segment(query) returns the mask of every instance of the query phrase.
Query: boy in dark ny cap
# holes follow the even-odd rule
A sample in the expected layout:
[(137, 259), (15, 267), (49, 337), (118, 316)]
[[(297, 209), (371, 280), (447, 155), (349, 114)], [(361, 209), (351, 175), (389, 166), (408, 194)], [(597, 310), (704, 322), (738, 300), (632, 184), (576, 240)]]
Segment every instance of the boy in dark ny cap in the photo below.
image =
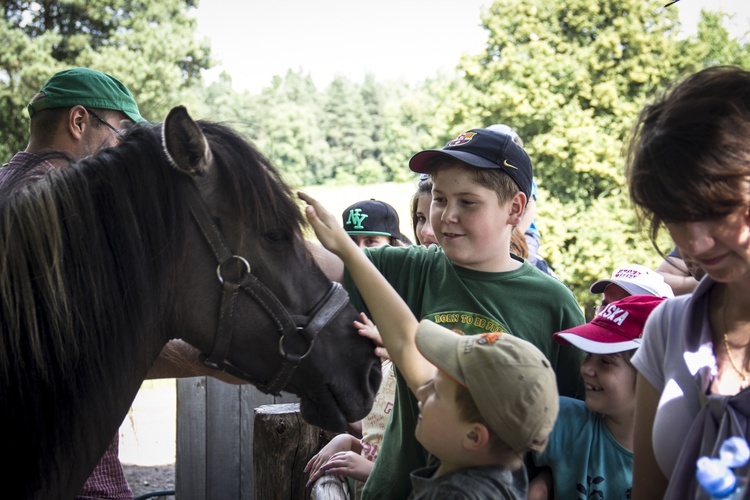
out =
[(412, 499), (464, 498), (481, 499), (526, 499), (528, 481), (522, 459), (527, 452), (544, 450), (558, 411), (558, 395), (555, 375), (547, 358), (531, 343), (509, 334), (495, 331), (474, 335), (462, 335), (428, 320), (418, 322), (405, 302), (318, 202), (302, 194), (302, 198), (310, 204), (306, 211), (309, 220), (323, 245), (342, 259), (361, 293), (380, 329), (384, 344), (408, 387), (418, 400), (418, 417), (414, 432), (416, 438), (432, 456), (427, 466), (411, 472)]
[[(412, 171), (429, 174), (433, 183), (430, 219), (439, 246), (382, 247), (363, 251), (404, 300), (417, 318), (430, 320), (448, 329), (470, 335), (492, 332), (514, 335), (532, 343), (546, 356), (555, 372), (560, 394), (573, 397), (583, 395), (579, 372), (582, 353), (569, 346), (561, 346), (552, 340), (552, 333), (584, 323), (583, 315), (571, 292), (560, 282), (543, 273), (527, 262), (510, 254), (511, 233), (522, 217), (531, 190), (532, 168), (528, 154), (507, 135), (484, 129), (474, 129), (461, 134), (441, 149), (422, 151), (413, 156), (409, 164)], [(397, 391), (392, 416), (385, 431), (379, 454), (361, 496), (366, 500), (407, 498), (412, 488), (409, 473), (426, 465), (427, 453), (413, 435), (417, 425), (418, 403), (401, 374), (397, 370)], [(318, 257), (329, 278), (345, 282), (354, 306), (366, 310), (362, 297), (365, 292), (346, 275), (340, 259), (320, 251)]]
[(398, 215), (395, 209), (387, 203), (372, 199), (355, 203), (344, 210), (342, 214), (343, 224), (345, 230), (360, 248), (372, 248), (389, 245), (394, 246), (402, 246), (411, 245), (411, 241), (400, 232), (400, 223)]

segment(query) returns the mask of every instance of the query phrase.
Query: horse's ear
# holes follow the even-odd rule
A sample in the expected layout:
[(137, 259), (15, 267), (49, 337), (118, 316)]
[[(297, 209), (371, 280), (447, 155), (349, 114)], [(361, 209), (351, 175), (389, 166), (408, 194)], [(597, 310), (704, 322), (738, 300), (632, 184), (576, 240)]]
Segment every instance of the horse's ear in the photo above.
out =
[(212, 162), (212, 154), (208, 142), (199, 126), (189, 115), (184, 106), (178, 106), (171, 109), (166, 118), (163, 128), (163, 141), (168, 156), (178, 169), (192, 176), (206, 174)]

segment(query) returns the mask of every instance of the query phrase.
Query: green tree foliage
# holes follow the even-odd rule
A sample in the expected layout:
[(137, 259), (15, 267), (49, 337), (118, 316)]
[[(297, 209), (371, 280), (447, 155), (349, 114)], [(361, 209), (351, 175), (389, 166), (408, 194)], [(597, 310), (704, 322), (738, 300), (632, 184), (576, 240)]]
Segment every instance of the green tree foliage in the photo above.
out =
[(675, 78), (678, 74), (680, 54), (675, 10), (664, 10), (660, 4), (638, 0), (560, 0), (552, 3), (542, 0), (513, 0), (494, 3), (483, 17), (483, 23), (488, 32), (487, 46), (482, 54), (463, 63), (467, 81), (480, 92), (475, 113), (489, 122), (509, 122), (526, 140), (526, 146), (534, 152), (535, 176), (556, 197), (565, 202), (592, 202), (614, 186), (622, 185), (619, 151), (635, 116), (646, 98)]
[(209, 48), (207, 42), (198, 39), (195, 34), (196, 21), (189, 13), (196, 5), (196, 0), (49, 0), (44, 2), (8, 0), (0, 3), (0, 43), (4, 47), (0, 54), (0, 128), (2, 135), (0, 155), (8, 159), (15, 151), (25, 148), (28, 132), (28, 117), (24, 107), (46, 80), (57, 71), (75, 66), (92, 67), (114, 75), (125, 83), (133, 93), (145, 118), (159, 122), (171, 106), (177, 103), (182, 91), (200, 79), (200, 70), (209, 66)]
[(196, 86), (193, 97), (186, 95), (197, 116), (228, 123), (257, 145), (282, 172), (288, 182), (297, 185), (397, 182), (412, 180), (414, 175), (407, 166), (410, 156), (420, 149), (439, 146), (446, 141), (448, 126), (442, 97), (455, 82), (443, 77), (412, 87), (399, 82), (380, 83), (368, 75), (361, 84), (339, 76), (326, 88), (318, 89), (308, 74), (290, 70), (283, 76), (274, 77), (271, 84), (256, 95), (232, 90), (230, 78), (225, 74), (212, 84)]
[[(655, 267), (661, 258), (638, 228), (628, 200), (623, 173), (623, 149), (640, 108), (682, 75), (714, 64), (736, 64), (750, 68), (750, 44), (729, 34), (723, 13), (703, 14), (696, 35), (682, 35), (675, 8), (663, 9), (663, 3), (635, 0), (497, 0), (480, 17), (488, 37), (480, 55), (464, 57), (455, 74), (437, 74), (421, 83), (379, 82), (370, 74), (360, 84), (340, 75), (321, 90), (304, 71), (288, 71), (257, 94), (235, 91), (227, 74), (206, 85), (199, 72), (210, 65), (207, 44), (195, 36), (195, 20), (189, 15), (198, 0), (50, 0), (43, 2), (11, 0), (0, 3), (0, 151), (4, 159), (25, 146), (28, 119), (24, 106), (46, 79), (56, 71), (75, 65), (95, 67), (119, 77), (131, 88), (146, 118), (159, 122), (171, 106), (184, 102), (194, 116), (227, 123), (257, 145), (294, 185), (396, 182), (415, 180), (406, 163), (417, 150), (439, 147), (466, 129), (498, 123), (508, 123), (520, 133), (533, 160), (540, 191), (537, 224), (542, 232), (542, 252), (583, 306), (594, 302), (587, 286), (621, 264), (636, 262)], [(667, 237), (658, 243), (662, 252), (670, 249)]]
[[(475, 92), (466, 94), (471, 101), (469, 114), (480, 117), (486, 125), (501, 122), (511, 125), (520, 133), (535, 165), (535, 175), (541, 191), (537, 224), (542, 228), (542, 254), (550, 261), (563, 281), (570, 285), (582, 305), (590, 306), (596, 299), (587, 290), (592, 281), (609, 275), (617, 266), (633, 262), (655, 267), (661, 258), (638, 228), (627, 195), (623, 173), (624, 149), (636, 117), (645, 103), (684, 74), (712, 64), (748, 63), (748, 46), (729, 36), (721, 14), (703, 15), (697, 36), (685, 37), (680, 34), (676, 9), (664, 9), (660, 3), (631, 0), (497, 0), (481, 18), (488, 35), (485, 50), (478, 56), (465, 58), (460, 65)], [(660, 250), (669, 251), (669, 240), (660, 241)]]
[(295, 185), (318, 184), (331, 176), (329, 145), (326, 141), (325, 134), (320, 125), (324, 117), (321, 105), (321, 97), (310, 76), (299, 72), (289, 71), (283, 79), (278, 77), (274, 78), (272, 85), (264, 90), (256, 101), (254, 112), (247, 117), (253, 125), (249, 135), (274, 163), (282, 168), (287, 181)]
[[(571, 287), (579, 303), (590, 312), (599, 298), (589, 293), (589, 287), (594, 281), (610, 276), (614, 269), (628, 263), (638, 263), (654, 269), (663, 258), (654, 249), (646, 234), (639, 230), (636, 219), (625, 190), (618, 189), (609, 196), (602, 196), (587, 205), (581, 202), (563, 203), (540, 187), (539, 207), (537, 223), (542, 230), (542, 245), (541, 254), (553, 264), (560, 278)], [(661, 249), (667, 251), (671, 249), (668, 236), (664, 234), (659, 243)]]
[(372, 116), (365, 113), (365, 105), (360, 86), (343, 77), (336, 77), (327, 88), (324, 107), (325, 117), (322, 125), (326, 134), (326, 138), (331, 150), (332, 170), (335, 178), (340, 182), (348, 183), (357, 182), (356, 169), (365, 158), (372, 157), (373, 153), (371, 146), (373, 145), (370, 135), (372, 128)]
[(740, 66), (746, 68), (750, 68), (750, 43), (744, 43), (730, 34), (725, 23), (731, 17), (721, 12), (703, 12), (699, 23), (697, 36), (689, 39), (684, 42), (682, 50), (688, 55), (692, 64), (688, 69), (697, 70), (703, 67), (728, 64)]

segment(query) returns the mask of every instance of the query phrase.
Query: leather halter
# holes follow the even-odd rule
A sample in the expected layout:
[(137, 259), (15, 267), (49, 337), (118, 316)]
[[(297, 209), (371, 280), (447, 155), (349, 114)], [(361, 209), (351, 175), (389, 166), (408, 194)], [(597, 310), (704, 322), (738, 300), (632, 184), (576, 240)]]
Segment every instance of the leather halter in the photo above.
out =
[[(225, 239), (213, 220), (196, 186), (191, 183), (188, 193), (188, 205), (194, 219), (217, 260), (217, 276), (222, 288), (220, 312), (211, 355), (201, 354), (201, 361), (210, 368), (224, 371), (249, 382), (265, 393), (277, 395), (286, 387), (299, 364), (312, 350), (316, 336), (342, 309), (348, 302), (348, 294), (339, 283), (334, 282), (328, 291), (308, 315), (291, 315), (275, 295), (253, 275), (248, 261), (230, 251)], [(234, 320), (236, 298), (241, 289), (251, 296), (265, 311), (275, 324), (280, 335), (278, 347), (282, 362), (271, 379), (267, 384), (233, 365), (226, 359), (236, 325)], [(285, 341), (300, 336), (308, 345), (303, 353), (290, 352)]]

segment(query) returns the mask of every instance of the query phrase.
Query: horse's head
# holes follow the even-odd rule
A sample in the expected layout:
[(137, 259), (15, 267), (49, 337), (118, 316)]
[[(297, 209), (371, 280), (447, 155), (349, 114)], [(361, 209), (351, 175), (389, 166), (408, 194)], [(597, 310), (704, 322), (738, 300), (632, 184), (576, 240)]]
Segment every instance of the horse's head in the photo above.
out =
[(195, 223), (187, 230), (189, 247), (179, 280), (186, 300), (176, 306), (176, 323), (182, 331), (172, 332), (207, 354), (206, 364), (243, 377), (267, 392), (290, 391), (300, 396), (303, 417), (312, 423), (331, 430), (343, 430), (345, 423), (359, 420), (367, 414), (380, 381), (379, 366), (371, 342), (357, 335), (352, 324), (357, 315), (340, 285), (331, 283), (313, 261), (305, 246), (301, 231), (303, 217), (290, 191), (267, 160), (231, 130), (216, 124), (194, 122), (181, 106), (170, 111), (163, 127), (164, 146), (176, 167), (190, 177), (184, 193)]

